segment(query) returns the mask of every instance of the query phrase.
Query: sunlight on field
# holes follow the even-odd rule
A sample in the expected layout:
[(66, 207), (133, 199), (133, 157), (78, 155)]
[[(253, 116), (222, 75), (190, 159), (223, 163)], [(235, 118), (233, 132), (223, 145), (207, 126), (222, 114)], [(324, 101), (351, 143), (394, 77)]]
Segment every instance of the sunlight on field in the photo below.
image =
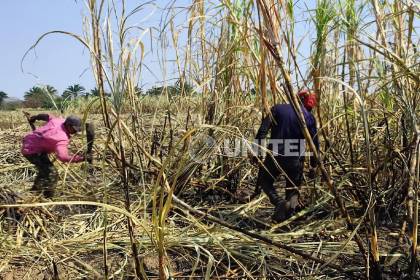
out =
[[(157, 10), (163, 16), (160, 25), (150, 29), (142, 27), (143, 17), (139, 16), (155, 6), (148, 2), (128, 12), (124, 1), (87, 1), (83, 13), (84, 33), (79, 35), (63, 31), (52, 31), (41, 36), (28, 50), (22, 61), (50, 36), (67, 36), (79, 43), (90, 56), (91, 70), (96, 82), (95, 88), (89, 89), (75, 83), (60, 93), (51, 85), (34, 85), (14, 107), (5, 107), (6, 93), (0, 92), (0, 187), (0, 279), (420, 279), (418, 260), (418, 219), (420, 75), (418, 45), (418, 7), (411, 1), (313, 1), (311, 10), (299, 1), (252, 0), (236, 1), (192, 1), (187, 5), (175, 2)], [(268, 138), (272, 140), (298, 140), (305, 143), (303, 156), (295, 156), (293, 164), (278, 153), (271, 162), (269, 154), (275, 154), (273, 146), (260, 145), (267, 158), (253, 154), (256, 141)], [(53, 137), (37, 131), (28, 138), (44, 149), (21, 155), (22, 138), (32, 130), (23, 111), (29, 112), (37, 129), (47, 121)], [(162, 82), (144, 90), (143, 73), (158, 65), (162, 69)], [(60, 149), (72, 135), (69, 149), (74, 158), (60, 158)], [(79, 116), (71, 121), (53, 120), (40, 112), (62, 117)], [(145, 65), (145, 55), (157, 55), (156, 65)], [(147, 52), (145, 37), (149, 35), (155, 49)], [(239, 153), (229, 153), (231, 143), (238, 143)], [(47, 187), (54, 188), (58, 178), (54, 196), (44, 194)]]

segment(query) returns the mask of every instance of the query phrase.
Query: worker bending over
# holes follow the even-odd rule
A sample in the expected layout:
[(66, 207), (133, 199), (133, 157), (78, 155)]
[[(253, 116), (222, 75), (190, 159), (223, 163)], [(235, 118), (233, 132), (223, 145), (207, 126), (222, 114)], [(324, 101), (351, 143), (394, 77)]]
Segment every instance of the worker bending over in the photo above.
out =
[(31, 133), (24, 137), (21, 151), (24, 156), (36, 167), (38, 172), (31, 191), (42, 192), (44, 196), (48, 198), (53, 197), (55, 188), (58, 180), (58, 174), (56, 169), (47, 154), (55, 153), (58, 159), (63, 162), (69, 162), (76, 163), (84, 160), (84, 156), (80, 155), (70, 155), (68, 151), (68, 146), (72, 135), (81, 131), (81, 122), (80, 118), (74, 116), (70, 116), (65, 119), (54, 117), (48, 114), (39, 114), (28, 118), (31, 126), (38, 120), (47, 122), (46, 124), (36, 129)]
[[(294, 212), (298, 205), (299, 193), (299, 188), (303, 179), (303, 172), (305, 153), (305, 139), (303, 135), (297, 114), (291, 104), (277, 104), (271, 108), (271, 114), (264, 118), (255, 138), (256, 143), (264, 140), (271, 129), (271, 137), (268, 146), (269, 152), (259, 170), (257, 181), (256, 193), (262, 188), (267, 195), (270, 201), (275, 207), (274, 213), (272, 217), (275, 222), (280, 222), (290, 217)], [(316, 148), (319, 150), (319, 144), (317, 134), (316, 121), (311, 111), (316, 104), (316, 99), (315, 94), (307, 90), (303, 90), (298, 93), (303, 105), (302, 109), (306, 124)], [(281, 198), (273, 184), (275, 180), (280, 174), (284, 174), (286, 178), (286, 184), (285, 199)], [(312, 155), (310, 158), (310, 171), (309, 176), (313, 179), (315, 175), (316, 159)]]

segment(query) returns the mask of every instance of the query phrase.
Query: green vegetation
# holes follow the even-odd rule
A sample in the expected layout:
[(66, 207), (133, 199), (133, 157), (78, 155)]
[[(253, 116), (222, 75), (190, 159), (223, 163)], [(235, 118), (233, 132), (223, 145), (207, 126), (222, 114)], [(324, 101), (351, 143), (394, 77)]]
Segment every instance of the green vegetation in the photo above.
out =
[(4, 99), (8, 97), (8, 96), (5, 92), (1, 91), (0, 92), (0, 107), (3, 103)]
[(88, 94), (86, 92), (84, 87), (78, 84), (77, 84), (70, 86), (63, 92), (62, 97), (64, 99), (69, 99), (73, 100), (79, 97), (84, 96), (88, 96)]
[(53, 87), (49, 85), (48, 85), (44, 87), (35, 86), (28, 90), (24, 95), (24, 106), (30, 108), (54, 108), (55, 102), (58, 98), (57, 94), (57, 90)]

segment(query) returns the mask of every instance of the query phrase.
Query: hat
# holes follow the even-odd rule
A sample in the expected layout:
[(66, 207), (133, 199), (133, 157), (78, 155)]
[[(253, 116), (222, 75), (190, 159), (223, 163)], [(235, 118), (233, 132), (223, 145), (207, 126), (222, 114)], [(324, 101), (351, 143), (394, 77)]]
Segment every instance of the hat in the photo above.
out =
[(304, 89), (300, 91), (299, 91), (298, 95), (303, 101), (303, 105), (304, 105), (306, 109), (310, 110), (316, 106), (317, 105), (317, 101), (315, 93), (308, 90), (308, 89)]
[(82, 122), (80, 118), (75, 116), (70, 116), (68, 117), (67, 117), (64, 123), (67, 125), (72, 127), (75, 131), (80, 132), (82, 129)]

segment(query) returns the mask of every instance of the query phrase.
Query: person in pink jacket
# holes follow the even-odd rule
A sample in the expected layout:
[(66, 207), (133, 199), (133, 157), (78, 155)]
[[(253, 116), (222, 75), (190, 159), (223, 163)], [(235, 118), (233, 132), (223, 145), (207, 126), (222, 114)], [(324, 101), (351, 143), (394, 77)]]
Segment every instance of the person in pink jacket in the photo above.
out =
[(58, 180), (58, 172), (49, 158), (47, 154), (55, 153), (57, 158), (61, 161), (75, 163), (83, 161), (84, 157), (80, 155), (70, 155), (68, 149), (69, 142), (72, 135), (81, 131), (81, 122), (80, 118), (74, 116), (70, 116), (65, 119), (52, 116), (48, 114), (40, 114), (30, 117), (29, 121), (32, 127), (36, 120), (46, 121), (46, 124), (36, 129), (31, 133), (25, 136), (23, 140), (21, 152), (37, 169), (38, 172), (31, 191), (42, 192), (45, 197), (52, 197)]

